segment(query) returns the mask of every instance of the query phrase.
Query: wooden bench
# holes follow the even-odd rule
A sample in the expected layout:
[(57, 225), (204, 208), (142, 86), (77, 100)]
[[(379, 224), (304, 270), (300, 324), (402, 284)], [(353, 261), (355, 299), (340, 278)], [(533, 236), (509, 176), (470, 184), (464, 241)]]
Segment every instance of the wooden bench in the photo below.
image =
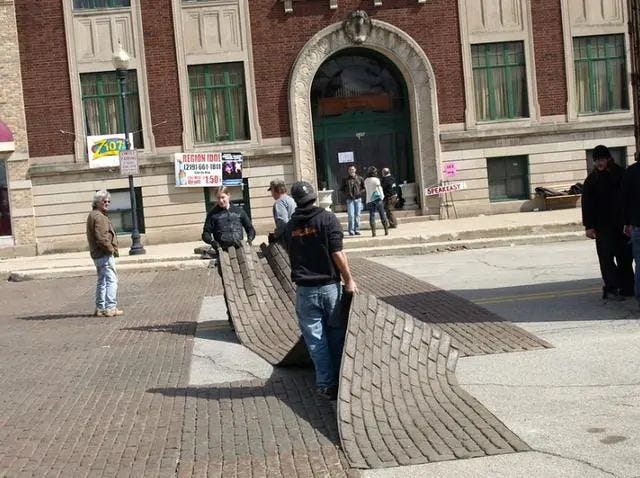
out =
[[(571, 208), (577, 207), (577, 203), (581, 198), (581, 194), (561, 194), (563, 195), (551, 196), (541, 196), (544, 200), (544, 209), (549, 210)], [(573, 184), (566, 185), (555, 185), (545, 187), (548, 189), (561, 192), (562, 191), (568, 191)]]

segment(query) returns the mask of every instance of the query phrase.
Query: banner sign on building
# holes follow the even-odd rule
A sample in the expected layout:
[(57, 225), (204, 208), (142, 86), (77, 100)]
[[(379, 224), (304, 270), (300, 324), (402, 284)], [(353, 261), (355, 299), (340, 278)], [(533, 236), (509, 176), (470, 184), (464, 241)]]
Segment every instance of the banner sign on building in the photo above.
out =
[(119, 157), (120, 151), (126, 150), (125, 134), (111, 134), (109, 135), (103, 135), (87, 136), (87, 142), (89, 165), (90, 168), (112, 167), (118, 167), (120, 162)]
[(462, 190), (467, 188), (466, 182), (459, 182), (457, 183), (451, 183), (445, 184), (438, 186), (434, 186), (425, 188), (425, 195), (428, 196), (443, 194), (457, 191)]
[(222, 153), (174, 153), (175, 179), (177, 187), (213, 187), (222, 186)]
[(241, 153), (222, 153), (222, 184), (225, 186), (237, 186), (242, 185), (242, 171), (243, 157)]

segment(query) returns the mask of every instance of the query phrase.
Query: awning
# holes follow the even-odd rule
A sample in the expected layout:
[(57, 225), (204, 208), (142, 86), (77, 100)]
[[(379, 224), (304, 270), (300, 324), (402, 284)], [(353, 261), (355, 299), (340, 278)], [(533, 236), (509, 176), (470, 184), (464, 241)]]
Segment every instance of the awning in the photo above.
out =
[(12, 133), (8, 126), (4, 122), (0, 120), (0, 151), (14, 151), (14, 138)]

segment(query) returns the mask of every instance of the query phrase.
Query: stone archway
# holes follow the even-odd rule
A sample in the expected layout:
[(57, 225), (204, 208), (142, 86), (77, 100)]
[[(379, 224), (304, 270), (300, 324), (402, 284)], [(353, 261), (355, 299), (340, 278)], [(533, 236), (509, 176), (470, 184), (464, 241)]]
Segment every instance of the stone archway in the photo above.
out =
[[(415, 173), (418, 191), (428, 185), (436, 184), (440, 178), (439, 156), (438, 117), (435, 81), (433, 70), (424, 51), (408, 34), (388, 23), (371, 19), (372, 29), (365, 42), (357, 46), (369, 48), (378, 51), (393, 61), (403, 75), (407, 85), (411, 112), (411, 126)], [(312, 83), (318, 69), (327, 58), (341, 50), (353, 47), (354, 43), (346, 35), (341, 24), (334, 24), (322, 30), (312, 37), (302, 49), (295, 61), (290, 80), (289, 99), (295, 177), (316, 184), (317, 179), (315, 160), (313, 128), (310, 96)], [(422, 213), (427, 213), (427, 205), (421, 200)]]

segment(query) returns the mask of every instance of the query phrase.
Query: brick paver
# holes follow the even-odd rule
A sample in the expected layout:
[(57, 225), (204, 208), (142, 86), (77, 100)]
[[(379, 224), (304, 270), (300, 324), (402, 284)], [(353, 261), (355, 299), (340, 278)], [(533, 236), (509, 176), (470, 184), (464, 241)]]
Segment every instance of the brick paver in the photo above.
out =
[(351, 269), (361, 290), (374, 295), (392, 306), (440, 329), (451, 337), (462, 356), (533, 350), (552, 347), (552, 345), (490, 311), (469, 301), (402, 272), (365, 259), (355, 258), (350, 260)]
[[(227, 305), (238, 336), (242, 344), (273, 365), (303, 365), (309, 363), (309, 357), (300, 332), (295, 315), (294, 294), (290, 279), (286, 279), (282, 267), (287, 267), (283, 262), (285, 257), (279, 245), (263, 248), (263, 257), (258, 257), (255, 249), (248, 247), (219, 251), (219, 261)], [(276, 268), (272, 269), (264, 256), (265, 251)]]
[(343, 447), (351, 465), (358, 468), (376, 468), (482, 456), (529, 450), (528, 446), (504, 425), (481, 404), (458, 385), (454, 374), (459, 351), (451, 344), (451, 338), (439, 329), (416, 319), (369, 295), (357, 294), (352, 303), (342, 364), (338, 405), (339, 428)]
[(188, 376), (193, 334), (202, 296), (223, 293), (212, 279), (215, 270), (125, 274), (120, 277), (120, 305), (127, 313), (121, 318), (91, 318), (94, 278), (84, 278), (0, 284), (0, 390), (0, 476), (174, 476), (180, 453), (184, 415), (189, 401), (185, 395), (166, 396), (147, 392), (152, 388), (183, 387)]

